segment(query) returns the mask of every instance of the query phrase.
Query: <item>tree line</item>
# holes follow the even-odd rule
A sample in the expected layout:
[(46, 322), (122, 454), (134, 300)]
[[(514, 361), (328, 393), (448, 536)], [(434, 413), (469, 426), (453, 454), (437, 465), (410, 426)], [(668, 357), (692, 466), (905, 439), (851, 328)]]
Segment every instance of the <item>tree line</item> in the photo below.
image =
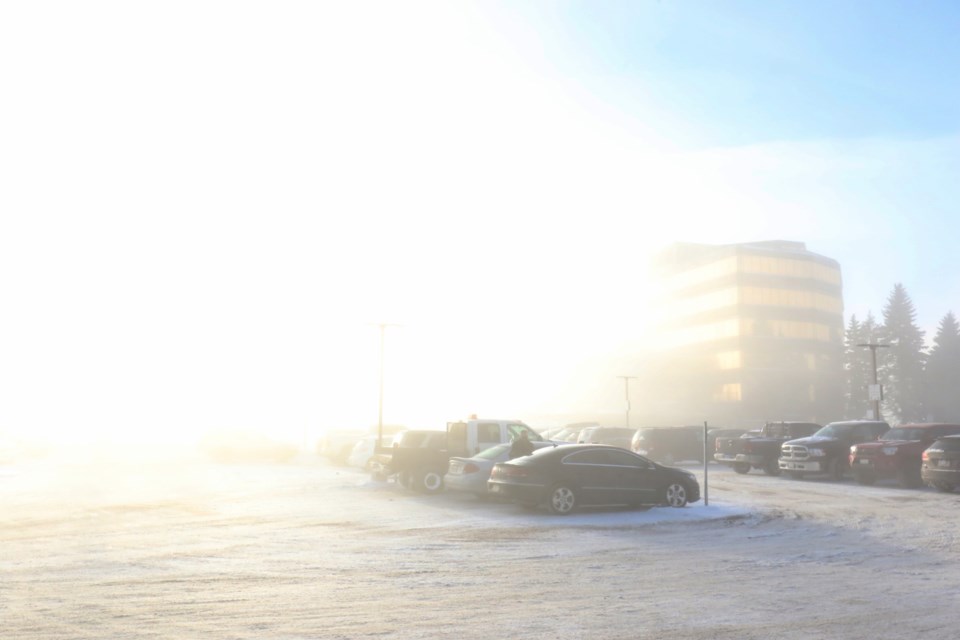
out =
[(916, 309), (902, 284), (896, 283), (882, 311), (882, 323), (878, 323), (870, 311), (862, 322), (853, 314), (845, 330), (844, 362), (847, 384), (845, 391), (845, 413), (848, 418), (859, 418), (867, 415), (872, 406), (868, 390), (874, 375), (871, 349), (859, 345), (869, 344), (884, 345), (876, 348), (877, 378), (882, 387), (881, 418), (893, 424), (916, 422), (960, 422), (960, 391), (955, 384), (960, 378), (960, 326), (951, 310), (941, 320), (931, 346), (926, 347), (925, 332), (916, 325)]

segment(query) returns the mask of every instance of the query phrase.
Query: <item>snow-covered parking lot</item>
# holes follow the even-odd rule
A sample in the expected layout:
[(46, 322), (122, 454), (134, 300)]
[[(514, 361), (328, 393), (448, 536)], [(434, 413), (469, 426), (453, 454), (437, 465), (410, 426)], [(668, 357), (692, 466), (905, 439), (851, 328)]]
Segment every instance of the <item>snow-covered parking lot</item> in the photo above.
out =
[(559, 517), (453, 494), (423, 496), (307, 456), (285, 465), (218, 465), (199, 459), (52, 457), (0, 467), (0, 573), (2, 638), (652, 638), (955, 638), (960, 615), (956, 511), (960, 497), (923, 490), (734, 474), (724, 467), (710, 465), (708, 507), (702, 501), (684, 509), (600, 510)]

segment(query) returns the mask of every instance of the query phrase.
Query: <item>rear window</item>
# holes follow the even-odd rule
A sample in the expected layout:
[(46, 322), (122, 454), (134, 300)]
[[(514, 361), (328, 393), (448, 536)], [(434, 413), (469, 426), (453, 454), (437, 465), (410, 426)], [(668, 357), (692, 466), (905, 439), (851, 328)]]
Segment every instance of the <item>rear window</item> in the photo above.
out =
[(915, 428), (909, 428), (897, 427), (889, 430), (883, 437), (884, 440), (893, 440), (918, 441), (923, 439), (924, 431), (923, 429)]
[(937, 449), (949, 452), (955, 452), (960, 451), (960, 438), (952, 438), (943, 438), (936, 441), (930, 448), (933, 449)]

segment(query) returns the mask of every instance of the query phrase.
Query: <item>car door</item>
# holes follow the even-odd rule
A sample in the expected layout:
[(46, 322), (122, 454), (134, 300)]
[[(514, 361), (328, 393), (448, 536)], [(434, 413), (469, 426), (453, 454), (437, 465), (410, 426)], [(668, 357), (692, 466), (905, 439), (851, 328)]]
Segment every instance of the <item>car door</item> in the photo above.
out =
[(503, 442), (503, 437), (501, 431), (501, 426), (499, 422), (478, 422), (476, 426), (477, 444), (477, 449), (472, 453), (475, 454)]
[(562, 480), (574, 485), (574, 489), (578, 496), (577, 503), (593, 505), (617, 503), (613, 495), (615, 491), (615, 470), (609, 463), (605, 449), (588, 449), (574, 452), (564, 457), (562, 461)]
[(656, 469), (652, 462), (642, 457), (625, 450), (613, 449), (606, 451), (607, 463), (612, 471), (610, 495), (610, 499), (617, 504), (648, 504), (656, 501)]

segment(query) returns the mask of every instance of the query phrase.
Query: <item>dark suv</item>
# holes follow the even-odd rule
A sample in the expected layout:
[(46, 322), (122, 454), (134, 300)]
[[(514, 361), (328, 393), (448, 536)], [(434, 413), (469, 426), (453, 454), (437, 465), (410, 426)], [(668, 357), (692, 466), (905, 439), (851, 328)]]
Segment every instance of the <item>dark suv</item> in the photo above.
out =
[(828, 475), (835, 480), (843, 479), (849, 467), (849, 455), (851, 446), (861, 443), (875, 441), (890, 429), (885, 421), (861, 421), (831, 422), (809, 437), (786, 441), (781, 447), (778, 462), (780, 469), (792, 477), (798, 478), (810, 473)]
[(924, 483), (937, 489), (946, 492), (953, 491), (955, 487), (960, 486), (960, 435), (942, 437), (938, 439), (922, 453), (921, 477)]
[(686, 460), (692, 460), (703, 461), (703, 430), (699, 427), (656, 427), (638, 429), (631, 440), (631, 449), (636, 453), (665, 464), (672, 464), (677, 461)]

